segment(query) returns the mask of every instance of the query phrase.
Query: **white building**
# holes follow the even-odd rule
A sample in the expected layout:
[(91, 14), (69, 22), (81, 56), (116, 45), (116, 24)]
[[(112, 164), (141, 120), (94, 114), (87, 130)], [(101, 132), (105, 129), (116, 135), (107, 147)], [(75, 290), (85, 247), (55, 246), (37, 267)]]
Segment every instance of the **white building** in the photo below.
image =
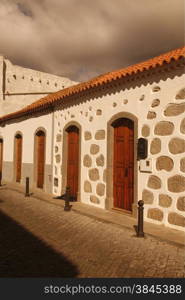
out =
[(145, 203), (145, 220), (180, 230), (185, 230), (185, 83), (184, 64), (185, 48), (179, 48), (144, 62), (100, 76), (89, 81), (72, 86), (47, 96), (20, 110), (0, 118), (0, 127), (2, 167), (3, 181), (16, 181), (20, 184), (25, 184), (25, 177), (30, 176), (32, 188), (39, 188), (58, 196), (65, 192), (66, 186), (70, 187), (71, 195), (78, 200), (87, 204), (136, 216), (137, 201), (143, 199)]

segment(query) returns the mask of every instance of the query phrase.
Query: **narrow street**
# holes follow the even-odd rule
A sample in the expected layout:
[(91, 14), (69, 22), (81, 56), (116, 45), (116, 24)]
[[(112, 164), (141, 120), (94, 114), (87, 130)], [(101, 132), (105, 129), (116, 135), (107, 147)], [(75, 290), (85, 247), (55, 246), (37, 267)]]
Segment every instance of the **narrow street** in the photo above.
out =
[(185, 277), (185, 271), (184, 267), (185, 259), (185, 253), (184, 248), (174, 244), (159, 240), (147, 235), (145, 238), (138, 238), (134, 236), (134, 231), (101, 221), (73, 211), (68, 212), (64, 212), (61, 206), (54, 204), (32, 197), (25, 198), (23, 194), (19, 192), (10, 190), (4, 185), (0, 190), (0, 277), (113, 277)]

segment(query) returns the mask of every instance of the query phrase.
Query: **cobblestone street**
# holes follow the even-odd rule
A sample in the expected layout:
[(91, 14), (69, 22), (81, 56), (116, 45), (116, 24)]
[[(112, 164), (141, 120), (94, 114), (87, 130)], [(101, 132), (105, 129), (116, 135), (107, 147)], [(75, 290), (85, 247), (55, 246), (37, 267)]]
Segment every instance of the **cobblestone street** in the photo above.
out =
[(121, 228), (113, 224), (109, 224), (74, 211), (64, 212), (61, 206), (31, 197), (25, 199), (24, 195), (18, 192), (9, 190), (5, 187), (1, 187), (0, 194), (0, 277), (113, 277), (185, 277), (185, 271), (184, 267), (185, 259), (185, 252), (183, 247), (178, 246), (151, 237), (147, 235), (145, 238), (136, 238), (134, 231), (125, 228)]

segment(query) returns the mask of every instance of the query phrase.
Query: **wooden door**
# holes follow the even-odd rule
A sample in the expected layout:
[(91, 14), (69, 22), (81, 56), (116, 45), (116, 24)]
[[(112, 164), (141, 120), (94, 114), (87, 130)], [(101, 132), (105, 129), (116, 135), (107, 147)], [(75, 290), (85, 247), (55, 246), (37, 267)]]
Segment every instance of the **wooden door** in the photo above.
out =
[(113, 174), (113, 187), (114, 207), (116, 208), (123, 209), (128, 211), (132, 211), (133, 195), (133, 189), (134, 167), (134, 126), (133, 121), (123, 118), (118, 120), (113, 124), (114, 128), (114, 151)]
[(68, 142), (68, 149), (67, 168), (67, 186), (71, 187), (70, 188), (71, 195), (73, 200), (77, 200), (78, 184), (79, 161), (79, 131), (77, 127), (75, 126), (70, 126), (67, 131), (68, 137), (67, 136)]
[(44, 183), (44, 179), (45, 161), (45, 133), (43, 131), (39, 131), (37, 134), (36, 138), (37, 138), (37, 172), (37, 187), (39, 188), (43, 188)]
[(20, 182), (21, 180), (21, 176), (22, 160), (22, 137), (21, 135), (17, 135), (15, 138), (15, 162), (16, 178), (16, 182)]
[(4, 140), (0, 139), (0, 178), (2, 178), (2, 173), (3, 159), (3, 141)]

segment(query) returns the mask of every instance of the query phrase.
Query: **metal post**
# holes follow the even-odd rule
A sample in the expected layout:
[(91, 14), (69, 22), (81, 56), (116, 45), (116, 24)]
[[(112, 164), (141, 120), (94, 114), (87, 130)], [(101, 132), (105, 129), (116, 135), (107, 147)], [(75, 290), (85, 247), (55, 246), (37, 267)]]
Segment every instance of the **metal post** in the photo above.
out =
[(70, 211), (71, 207), (69, 202), (70, 200), (70, 187), (66, 187), (65, 200), (64, 212), (65, 211)]
[(29, 197), (30, 196), (29, 189), (29, 177), (26, 177), (26, 188), (25, 197)]
[(2, 186), (2, 172), (0, 172), (0, 186)]
[(144, 237), (143, 226), (143, 214), (144, 206), (144, 202), (143, 200), (139, 200), (138, 203), (138, 221), (137, 232), (137, 236), (140, 237)]

